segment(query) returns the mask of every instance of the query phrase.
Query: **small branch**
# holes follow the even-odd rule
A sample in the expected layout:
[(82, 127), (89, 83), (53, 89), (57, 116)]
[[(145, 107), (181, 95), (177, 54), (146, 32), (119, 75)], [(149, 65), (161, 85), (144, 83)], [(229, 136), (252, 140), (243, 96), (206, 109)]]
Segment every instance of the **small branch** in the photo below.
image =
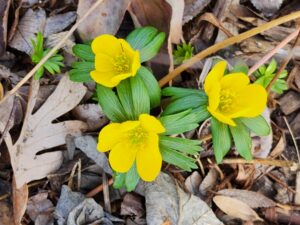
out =
[(160, 88), (161, 87), (162, 87), (172, 80), (182, 72), (197, 62), (210, 55), (224, 48), (233, 44), (238, 43), (246, 39), (276, 26), (289, 21), (294, 20), (300, 17), (300, 11), (298, 11), (279, 18), (264, 24), (245, 32), (233, 37), (227, 39), (212, 46), (197, 54), (189, 60), (185, 62), (185, 63), (179, 66), (169, 73), (159, 81)]
[[(92, 197), (99, 193), (103, 191), (104, 185), (102, 184), (98, 186), (97, 187), (86, 194), (86, 197)], [(112, 185), (113, 184), (113, 180), (112, 178), (108, 180), (108, 185)]]

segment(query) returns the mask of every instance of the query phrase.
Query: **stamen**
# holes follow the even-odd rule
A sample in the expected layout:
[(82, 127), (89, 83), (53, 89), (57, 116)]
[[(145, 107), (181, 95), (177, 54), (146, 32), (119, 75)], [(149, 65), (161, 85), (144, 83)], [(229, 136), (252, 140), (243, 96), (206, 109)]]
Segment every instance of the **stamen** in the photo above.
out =
[(131, 131), (130, 130), (129, 137), (129, 138), (132, 144), (137, 145), (143, 144), (147, 135), (147, 131), (141, 126), (138, 126), (138, 127)]
[(220, 111), (225, 112), (225, 113), (231, 111), (232, 107), (235, 97), (236, 93), (235, 93), (231, 90), (222, 90), (220, 94), (220, 100), (219, 107)]
[(130, 61), (128, 57), (126, 56), (125, 52), (122, 52), (122, 53), (114, 58), (114, 68), (115, 72), (119, 74), (122, 73), (126, 73), (130, 71)]

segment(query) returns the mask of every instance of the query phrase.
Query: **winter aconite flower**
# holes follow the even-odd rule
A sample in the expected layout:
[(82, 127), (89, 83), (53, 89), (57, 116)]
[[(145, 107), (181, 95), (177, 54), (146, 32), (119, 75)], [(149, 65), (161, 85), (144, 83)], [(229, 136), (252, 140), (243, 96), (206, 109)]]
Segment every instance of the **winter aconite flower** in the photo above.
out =
[(159, 133), (165, 132), (165, 128), (162, 126), (161, 122), (154, 117), (147, 114), (141, 114), (138, 121), (128, 121), (121, 123), (112, 123), (103, 128), (100, 133), (97, 147), (102, 153), (110, 150), (109, 157), (109, 161), (112, 168), (116, 171), (122, 173), (128, 172), (136, 160), (137, 171), (140, 177), (146, 181), (153, 181), (160, 172), (162, 163), (162, 157), (159, 148)]
[(224, 76), (226, 65), (226, 61), (221, 61), (216, 64), (209, 73), (205, 81), (204, 87), (205, 91), (208, 96), (209, 103), (207, 108), (211, 115), (221, 122), (233, 126), (237, 126), (233, 119), (241, 117), (255, 117), (261, 114), (264, 109), (266, 105), (267, 99), (267, 93), (265, 89), (260, 85), (256, 84), (250, 84), (250, 81), (247, 75), (243, 73), (235, 73), (229, 74)]
[(94, 39), (91, 46), (93, 51), (95, 55), (95, 70), (91, 71), (90, 74), (92, 78), (95, 82), (107, 87), (114, 87), (118, 85), (121, 81), (129, 77), (135, 76), (137, 72), (141, 65), (140, 60), (139, 51), (135, 50), (123, 39), (118, 39), (112, 35), (104, 34)]

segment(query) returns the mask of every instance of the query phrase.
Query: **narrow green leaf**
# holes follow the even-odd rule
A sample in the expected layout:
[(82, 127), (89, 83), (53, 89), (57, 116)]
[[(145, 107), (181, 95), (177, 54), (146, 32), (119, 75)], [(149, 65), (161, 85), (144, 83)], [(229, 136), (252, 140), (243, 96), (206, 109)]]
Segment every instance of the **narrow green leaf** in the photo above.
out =
[(242, 61), (238, 62), (234, 65), (233, 71), (232, 69), (231, 73), (241, 73), (248, 74), (249, 69), (246, 63)]
[(187, 96), (179, 98), (175, 100), (168, 105), (163, 112), (163, 115), (167, 115), (175, 113), (189, 109), (194, 109), (201, 106), (202, 105), (207, 105), (207, 102), (208, 100), (206, 95), (205, 95), (192, 94)]
[(229, 126), (236, 148), (240, 155), (247, 160), (251, 160), (252, 159), (252, 155), (251, 151), (252, 141), (250, 135), (250, 133), (248, 129), (244, 124), (239, 121), (235, 121), (237, 125), (235, 126)]
[(199, 106), (198, 108), (192, 110), (193, 113), (195, 114), (197, 119), (197, 123), (199, 123), (209, 118), (210, 116), (211, 118), (211, 114), (210, 114), (207, 109), (207, 105), (201, 105), (203, 106)]
[(186, 155), (172, 149), (165, 146), (160, 146), (160, 150), (162, 155), (163, 160), (168, 163), (176, 166), (186, 171), (192, 171), (192, 169), (196, 169), (197, 167), (197, 166), (194, 159), (187, 156)]
[(133, 102), (131, 86), (130, 81), (129, 79), (125, 79), (118, 85), (117, 86), (117, 90), (118, 96), (123, 107), (125, 112), (130, 120), (136, 120), (139, 118), (135, 116)]
[(126, 40), (129, 44), (130, 42), (131, 47), (138, 50), (142, 49), (143, 47), (150, 43), (153, 38), (155, 37), (158, 32), (158, 30), (157, 29), (153, 27), (148, 26), (146, 27), (138, 28), (134, 30), (126, 37)]
[(260, 74), (260, 75), (264, 75), (266, 71), (266, 67), (267, 66), (263, 65), (261, 66), (260, 66), (258, 70)]
[(259, 115), (261, 116), (259, 116), (252, 118), (244, 118), (234, 119), (241, 122), (252, 131), (256, 134), (262, 136), (266, 136), (270, 134), (270, 127), (266, 120), (265, 120), (263, 116)]
[(140, 114), (146, 113), (149, 114), (150, 112), (150, 100), (147, 89), (143, 81), (139, 76), (137, 76), (130, 78), (130, 79), (132, 94), (132, 96), (134, 109), (134, 113), (137, 118)]
[(162, 94), (163, 96), (167, 96), (172, 97), (173, 100), (191, 95), (199, 95), (199, 96), (204, 98), (206, 95), (206, 99), (207, 98), (206, 94), (202, 91), (197, 89), (184, 88), (174, 87), (167, 87), (162, 90)]
[(152, 39), (152, 41), (145, 46), (140, 50), (140, 59), (141, 63), (149, 60), (155, 56), (159, 51), (165, 39), (166, 34), (162, 32), (158, 34)]
[(175, 137), (171, 137), (163, 135), (161, 135), (160, 138), (160, 145), (164, 147), (168, 147), (172, 149), (176, 150), (180, 152), (193, 155), (198, 153), (202, 148), (201, 149), (200, 144), (201, 142), (197, 140), (193, 140)]
[(97, 96), (100, 104), (106, 116), (113, 122), (123, 122), (127, 120), (129, 120), (129, 118), (127, 118), (123, 108), (118, 98), (115, 93), (111, 89), (98, 84), (97, 85), (96, 89), (97, 93)]
[(95, 55), (92, 50), (90, 45), (82, 44), (77, 44), (75, 45), (74, 45), (72, 49), (74, 54), (78, 57), (84, 60), (89, 61), (94, 61), (95, 57)]
[(114, 180), (113, 187), (116, 189), (120, 189), (124, 187), (125, 185), (126, 173), (122, 173), (114, 172)]
[(154, 108), (159, 106), (160, 105), (161, 95), (161, 90), (156, 79), (150, 70), (143, 66), (141, 66), (141, 67), (139, 70), (137, 75), (142, 79), (147, 89), (149, 97), (150, 97), (150, 102), (151, 108)]
[(125, 184), (127, 192), (130, 192), (134, 190), (140, 179), (140, 178), (137, 171), (136, 164), (135, 162), (129, 171), (128, 171), (126, 175)]
[(42, 65), (37, 71), (34, 76), (35, 81), (36, 80), (38, 80), (43, 76), (44, 72), (44, 68)]
[(198, 127), (198, 122), (197, 114), (191, 112), (191, 110), (187, 110), (179, 113), (165, 116), (161, 116), (160, 120), (165, 128), (166, 130), (165, 135), (178, 134), (183, 133), (189, 131)]
[(73, 69), (69, 71), (69, 76), (70, 80), (74, 81), (75, 82), (87, 82), (92, 81), (92, 78), (90, 77), (90, 73), (85, 71), (81, 71), (77, 69)]
[(221, 163), (224, 157), (229, 151), (231, 147), (231, 138), (229, 129), (228, 125), (225, 124), (220, 122), (216, 119), (213, 116), (211, 119), (211, 128), (213, 145), (215, 158), (217, 163)]
[(276, 59), (272, 59), (271, 62), (266, 69), (264, 74), (266, 75), (270, 75), (274, 73), (275, 72), (277, 68), (277, 64), (275, 60)]

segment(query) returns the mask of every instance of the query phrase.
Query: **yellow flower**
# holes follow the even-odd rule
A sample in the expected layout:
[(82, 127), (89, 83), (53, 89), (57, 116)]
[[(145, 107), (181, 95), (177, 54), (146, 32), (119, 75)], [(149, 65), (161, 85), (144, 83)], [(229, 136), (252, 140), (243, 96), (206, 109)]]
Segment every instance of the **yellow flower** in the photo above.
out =
[(260, 85), (256, 84), (250, 84), (250, 81), (247, 75), (243, 73), (234, 73), (223, 76), (226, 68), (226, 61), (221, 61), (216, 64), (212, 69), (207, 76), (205, 80), (204, 89), (208, 97), (208, 101), (209, 103), (207, 108), (211, 115), (221, 122), (225, 123), (232, 126), (237, 126), (233, 119), (241, 117), (255, 117), (261, 114), (266, 106), (267, 98), (267, 93), (265, 89)]
[(141, 65), (140, 60), (139, 51), (135, 50), (123, 39), (118, 39), (112, 35), (104, 34), (94, 39), (91, 46), (93, 51), (95, 55), (95, 70), (90, 72), (92, 78), (95, 82), (107, 87), (114, 87), (118, 85), (121, 81), (129, 77), (135, 76), (137, 72)]
[(147, 114), (141, 114), (138, 121), (128, 121), (121, 123), (112, 123), (103, 128), (99, 134), (98, 145), (97, 147), (99, 151), (104, 152), (111, 150), (109, 154), (109, 161), (112, 168), (116, 171), (122, 173), (128, 172), (133, 165), (134, 161), (136, 160), (137, 171), (140, 177), (145, 181), (153, 181), (158, 175), (161, 169), (162, 163), (162, 157), (159, 148), (159, 133), (165, 132), (165, 128), (162, 126), (161, 122), (154, 117)]

